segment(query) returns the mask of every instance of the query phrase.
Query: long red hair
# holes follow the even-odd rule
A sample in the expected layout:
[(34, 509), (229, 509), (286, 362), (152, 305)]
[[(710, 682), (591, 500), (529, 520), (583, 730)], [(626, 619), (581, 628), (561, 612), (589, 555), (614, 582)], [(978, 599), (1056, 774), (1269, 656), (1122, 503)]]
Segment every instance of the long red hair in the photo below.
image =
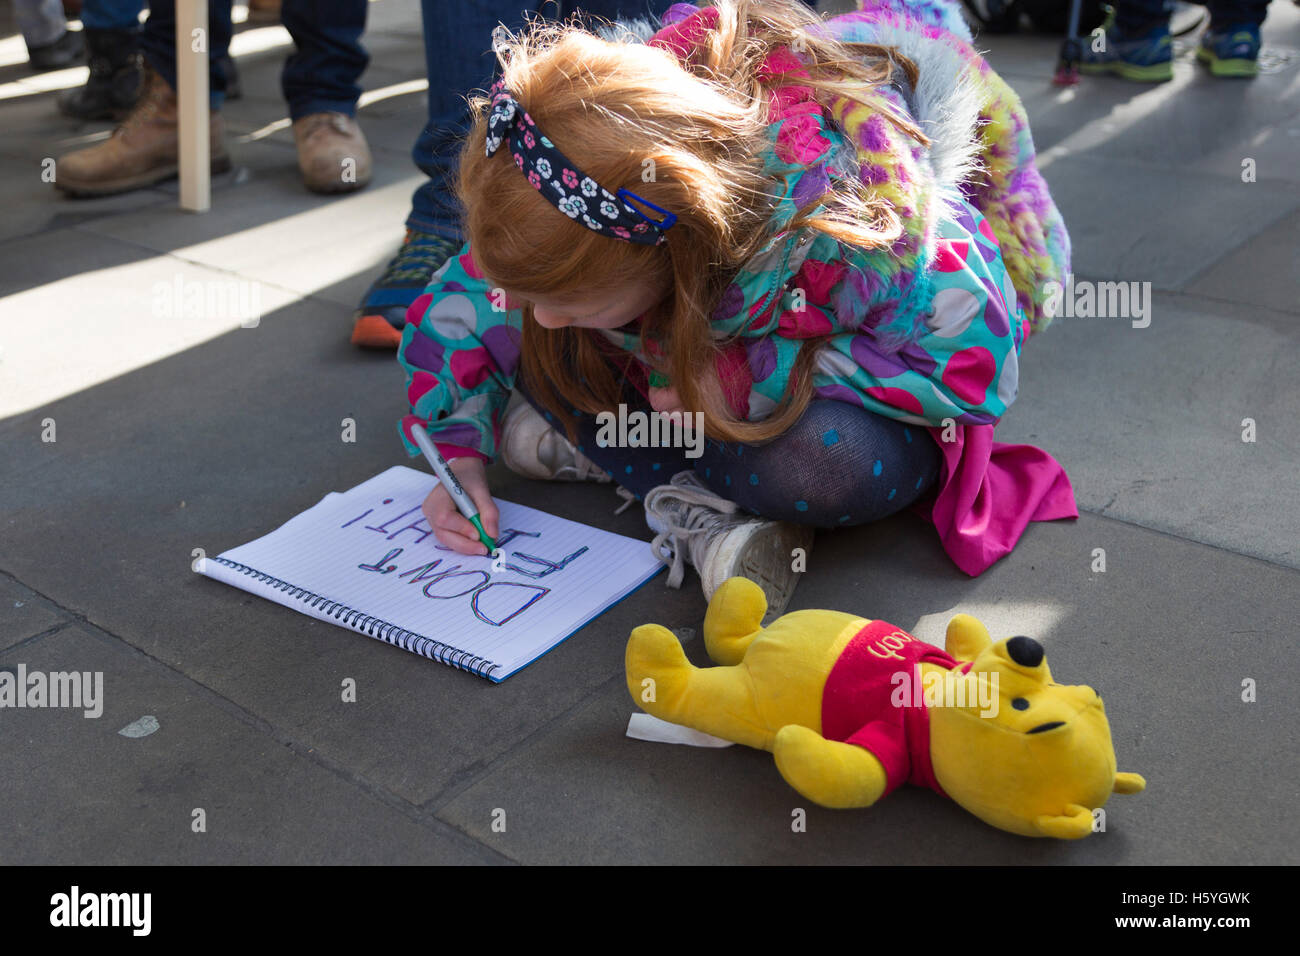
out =
[[(761, 173), (771, 91), (789, 81), (811, 87), (823, 105), (836, 95), (856, 100), (890, 79), (896, 64), (916, 79), (913, 65), (887, 48), (843, 44), (828, 38), (817, 16), (795, 0), (717, 0), (718, 21), (684, 66), (671, 52), (628, 40), (606, 41), (576, 24), (539, 24), (498, 47), (504, 83), (544, 132), (582, 171), (612, 192), (625, 187), (678, 217), (661, 246), (651, 247), (610, 239), (561, 214), (529, 184), (506, 147), (485, 156), (487, 98), (471, 98), (475, 121), (461, 156), (457, 189), (474, 258), (490, 282), (521, 296), (606, 292), (645, 278), (672, 288), (668, 299), (641, 321), (643, 354), (656, 354), (686, 410), (703, 412), (706, 435), (723, 441), (760, 442), (782, 433), (802, 415), (812, 397), (812, 372), (819, 340), (808, 341), (799, 353), (786, 400), (761, 422), (749, 423), (732, 414), (716, 372), (717, 354), (727, 343), (716, 338), (709, 320), (727, 284), (743, 263), (768, 242), (772, 183)], [(559, 415), (574, 438), (572, 416), (562, 415), (561, 400), (592, 414), (614, 408), (620, 400), (622, 369), (610, 363), (588, 328), (543, 329), (525, 304), (520, 375), (532, 395)], [(801, 210), (788, 228), (816, 228), (849, 245), (865, 249), (888, 246), (903, 230), (892, 207), (864, 193), (856, 181), (843, 183), (822, 211)], [(800, 51), (808, 75), (788, 79), (759, 75), (769, 51), (782, 45)], [(891, 117), (894, 124), (923, 143), (919, 130)]]

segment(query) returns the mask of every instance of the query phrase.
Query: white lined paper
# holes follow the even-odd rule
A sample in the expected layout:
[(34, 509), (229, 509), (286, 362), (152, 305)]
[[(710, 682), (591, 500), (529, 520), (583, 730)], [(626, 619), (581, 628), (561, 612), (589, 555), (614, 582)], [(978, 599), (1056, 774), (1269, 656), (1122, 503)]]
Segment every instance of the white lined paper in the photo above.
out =
[[(311, 616), (474, 672), (498, 683), (542, 655), (663, 569), (646, 542), (608, 532), (500, 499), (500, 548), (507, 566), (494, 571), (492, 558), (460, 555), (440, 548), (419, 508), (438, 479), (405, 466), (396, 466), (346, 492), (329, 494), (269, 534), (203, 562), (203, 574)], [(508, 528), (531, 533), (506, 540)]]

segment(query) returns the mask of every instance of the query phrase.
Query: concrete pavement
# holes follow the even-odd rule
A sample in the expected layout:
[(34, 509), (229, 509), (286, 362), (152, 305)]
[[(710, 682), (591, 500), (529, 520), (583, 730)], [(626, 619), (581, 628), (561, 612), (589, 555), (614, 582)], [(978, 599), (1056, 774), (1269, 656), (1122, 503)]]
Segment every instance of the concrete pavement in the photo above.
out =
[[(1055, 40), (989, 36), (980, 43), (1027, 103), (1046, 176), (1071, 228), (1079, 280), (1150, 283), (1150, 323), (1067, 317), (1025, 347), (1021, 396), (998, 430), (1002, 441), (1030, 441), (1056, 454), (1074, 480), (1081, 519), (1032, 526), (1015, 553), (972, 580), (949, 563), (930, 528), (906, 514), (870, 527), (821, 534), (792, 607), (835, 607), (887, 619), (937, 642), (951, 612), (975, 612), (995, 634), (1027, 633), (1043, 641), (1058, 679), (1094, 685), (1105, 695), (1121, 767), (1147, 777), (1147, 793), (1111, 800), (1106, 832), (1076, 843), (1025, 840), (991, 829), (934, 794), (906, 789), (868, 811), (834, 812), (805, 805), (762, 752), (674, 747), (627, 740), (622, 660), (629, 629), (648, 620), (698, 632), (705, 606), (693, 573), (679, 592), (651, 583), (526, 670), (494, 686), (199, 577), (189, 569), (193, 548), (215, 555), (403, 459), (393, 424), (404, 410), (401, 370), (390, 356), (363, 354), (347, 345), (351, 308), (397, 243), (416, 174), (408, 154), (424, 113), (418, 92), (387, 96), (360, 113), (377, 160), (375, 183), (350, 198), (322, 199), (300, 187), (277, 76), (288, 37), (262, 33), (263, 50), (239, 57), (246, 98), (226, 108), (237, 169), (214, 180), (213, 211), (198, 218), (175, 210), (175, 184), (112, 199), (70, 203), (40, 181), (40, 160), (106, 128), (62, 119), (20, 66), (0, 67), (0, 568), (0, 667), (104, 672), (104, 716), (54, 710), (0, 711), (0, 745), (11, 769), (0, 788), (0, 862), (897, 863), (1298, 863), (1300, 850), (1284, 820), (1298, 798), (1295, 640), (1300, 612), (1300, 7), (1275, 0), (1263, 34), (1279, 68), (1250, 82), (1213, 80), (1182, 51), (1173, 83), (1151, 87), (1095, 78), (1066, 93), (1049, 86)], [(534, 483), (493, 467), (497, 495), (622, 533), (649, 538), (637, 509), (615, 517), (611, 486)], [(424, 75), (415, 1), (385, 0), (370, 6), (368, 90), (390, 89)], [(156, 309), (157, 286), (179, 282), (255, 286), (264, 314), (255, 329), (234, 317), (171, 319)], [(137, 739), (117, 731), (148, 714), (160, 729)], [(340, 702), (340, 681), (357, 680), (357, 703)], [(808, 830), (791, 832), (791, 809), (804, 805)], [(339, 441), (343, 417), (356, 419), (356, 443)], [(205, 811), (207, 832), (192, 832), (195, 808)], [(1255, 703), (1242, 701), (1243, 680), (1258, 687)]]

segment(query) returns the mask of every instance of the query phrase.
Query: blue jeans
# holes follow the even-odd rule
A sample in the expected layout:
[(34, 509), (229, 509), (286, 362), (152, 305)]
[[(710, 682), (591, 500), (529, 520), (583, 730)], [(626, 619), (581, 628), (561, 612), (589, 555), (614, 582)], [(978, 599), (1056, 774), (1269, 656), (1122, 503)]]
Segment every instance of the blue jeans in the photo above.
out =
[(428, 83), (428, 121), (413, 149), (414, 164), (429, 178), (415, 193), (407, 227), (460, 241), (459, 210), (452, 189), (460, 146), (469, 129), (470, 117), (463, 96), (470, 90), (491, 85), (497, 61), (491, 50), (491, 31), (501, 22), (515, 32), (523, 29), (525, 11), (544, 11), (548, 18), (563, 19), (577, 10), (605, 19), (632, 18), (662, 13), (673, 0), (544, 0), (456, 0), (452, 3), (421, 0)]
[[(1172, 0), (1120, 0), (1116, 5), (1116, 24), (1122, 32), (1142, 32), (1158, 23), (1167, 23), (1173, 7)], [(1211, 0), (1203, 4), (1209, 9), (1213, 29), (1223, 29), (1230, 25), (1241, 24), (1253, 24), (1257, 26), (1263, 23), (1270, 0)]]
[(14, 13), (20, 32), (28, 49), (39, 46), (47, 46), (59, 40), (66, 32), (64, 12), (60, 0), (16, 0)]
[(138, 16), (144, 5), (143, 0), (85, 0), (82, 7), (81, 18), (84, 29), (100, 31), (113, 30), (134, 30), (138, 24)]
[[(176, 25), (174, 0), (154, 0), (150, 5), (150, 11), (140, 38), (142, 52), (148, 65), (163, 78), (170, 87), (176, 89)], [(232, 31), (231, 12), (231, 0), (210, 0), (209, 7), (208, 41), (210, 109), (219, 110), (224, 100), (225, 88), (225, 75), (217, 62), (227, 54)]]
[(337, 112), (354, 117), (361, 89), (357, 82), (369, 63), (369, 57), (359, 42), (365, 27), (368, 5), (367, 0), (283, 0), (280, 20), (294, 40), (295, 49), (286, 60), (281, 77), (282, 91), (293, 119), (319, 112)]
[[(356, 103), (361, 91), (357, 81), (370, 60), (360, 43), (368, 6), (366, 0), (283, 0), (281, 21), (293, 38), (296, 50), (287, 57), (281, 76), (282, 91), (293, 120), (317, 112), (333, 111), (355, 116)], [(152, 3), (140, 42), (147, 62), (174, 89), (176, 84), (174, 0), (158, 0)], [(209, 0), (209, 55), (211, 107), (218, 110), (224, 98), (225, 77), (216, 62), (227, 54), (232, 31), (230, 0)], [(91, 0), (90, 4), (109, 12), (103, 22), (123, 22), (130, 7), (137, 15), (141, 4), (132, 0)]]

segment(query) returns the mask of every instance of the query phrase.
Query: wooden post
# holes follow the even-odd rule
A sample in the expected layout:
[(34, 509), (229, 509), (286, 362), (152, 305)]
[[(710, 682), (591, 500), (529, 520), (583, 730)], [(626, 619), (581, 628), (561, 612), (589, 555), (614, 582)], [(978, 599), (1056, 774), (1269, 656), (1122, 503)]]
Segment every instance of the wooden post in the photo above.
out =
[(176, 0), (176, 62), (179, 134), (179, 188), (181, 209), (195, 212), (206, 212), (210, 207), (209, 63), (211, 39), (208, 20), (208, 0)]

